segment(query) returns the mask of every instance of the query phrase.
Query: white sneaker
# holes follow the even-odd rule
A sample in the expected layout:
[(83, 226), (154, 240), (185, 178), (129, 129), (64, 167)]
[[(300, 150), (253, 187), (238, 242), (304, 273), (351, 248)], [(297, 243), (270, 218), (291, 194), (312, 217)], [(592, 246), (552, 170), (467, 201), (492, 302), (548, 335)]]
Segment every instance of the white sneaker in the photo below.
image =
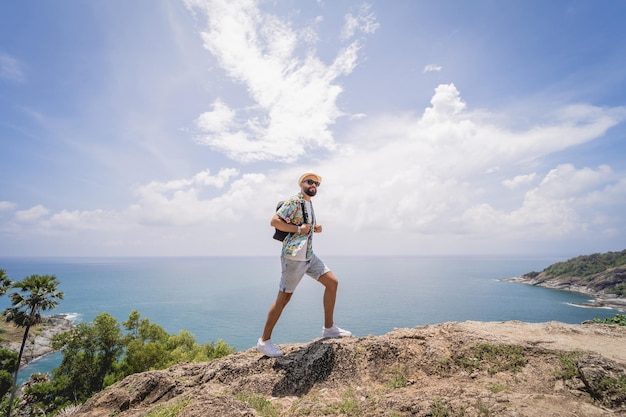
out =
[(270, 339), (263, 341), (259, 337), (257, 344), (257, 350), (261, 353), (269, 357), (279, 357), (283, 355), (283, 353)]
[(342, 329), (335, 325), (334, 324), (331, 328), (327, 328), (323, 327), (322, 332), (322, 337), (325, 338), (330, 338), (345, 337), (352, 336), (352, 332)]

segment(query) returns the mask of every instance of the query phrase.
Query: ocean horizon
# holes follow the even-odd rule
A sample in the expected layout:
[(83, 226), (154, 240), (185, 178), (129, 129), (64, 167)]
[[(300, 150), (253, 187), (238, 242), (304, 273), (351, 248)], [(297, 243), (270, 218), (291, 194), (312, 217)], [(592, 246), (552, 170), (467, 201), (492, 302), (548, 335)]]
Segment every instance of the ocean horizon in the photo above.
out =
[[(277, 293), (280, 270), (279, 256), (261, 257), (84, 257), (46, 258), (0, 257), (0, 266), (12, 280), (18, 281), (32, 274), (55, 275), (65, 296), (57, 308), (44, 314), (69, 314), (79, 322), (91, 322), (97, 314), (108, 312), (122, 324), (133, 310), (173, 334), (183, 329), (192, 333), (200, 344), (223, 340), (240, 351), (253, 347), (262, 331), (267, 312)], [(501, 321), (516, 320), (528, 322), (560, 321), (567, 323), (577, 323), (595, 318), (613, 317), (618, 310), (580, 307), (576, 305), (590, 301), (587, 295), (502, 281), (533, 271), (540, 271), (554, 263), (567, 259), (553, 257), (507, 256), (321, 256), (340, 280), (335, 316), (336, 324), (353, 332), (354, 336), (381, 335), (394, 329), (454, 321)], [(305, 276), (274, 330), (273, 339), (277, 344), (306, 342), (320, 337), (323, 320), (322, 297), (324, 286)], [(60, 354), (30, 364), (25, 374), (50, 370), (59, 364)], [(0, 296), (0, 308), (9, 307), (10, 299)]]

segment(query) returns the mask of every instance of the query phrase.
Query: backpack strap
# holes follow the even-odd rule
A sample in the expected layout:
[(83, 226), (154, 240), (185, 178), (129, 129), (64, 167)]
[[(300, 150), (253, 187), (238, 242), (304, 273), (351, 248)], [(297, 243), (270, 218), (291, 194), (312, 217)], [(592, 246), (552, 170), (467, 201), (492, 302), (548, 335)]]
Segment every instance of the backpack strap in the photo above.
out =
[(304, 199), (302, 199), (301, 202), (301, 207), (303, 215), (304, 224), (308, 223), (307, 222), (307, 212), (306, 214)]

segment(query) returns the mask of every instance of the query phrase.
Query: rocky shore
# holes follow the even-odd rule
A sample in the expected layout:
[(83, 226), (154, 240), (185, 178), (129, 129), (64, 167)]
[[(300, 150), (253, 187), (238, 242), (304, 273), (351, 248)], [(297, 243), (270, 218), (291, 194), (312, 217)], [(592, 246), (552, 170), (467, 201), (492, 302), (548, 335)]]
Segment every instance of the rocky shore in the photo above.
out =
[[(71, 329), (73, 325), (73, 321), (65, 314), (57, 314), (59, 315), (46, 316), (42, 317), (42, 322), (30, 330), (27, 344), (24, 349), (21, 366), (54, 351), (52, 347), (52, 339), (54, 335), (62, 333)], [(3, 343), (3, 347), (18, 353), (21, 345), (21, 337), (19, 341), (7, 341)]]
[(536, 286), (553, 289), (569, 291), (587, 295), (592, 299), (585, 303), (577, 303), (576, 305), (583, 307), (596, 308), (611, 308), (622, 312), (626, 311), (626, 299), (622, 298), (618, 298), (613, 295), (596, 292), (586, 286), (573, 284), (574, 283), (562, 280), (546, 280), (539, 277), (532, 277), (525, 275), (518, 277), (501, 280), (503, 281)]

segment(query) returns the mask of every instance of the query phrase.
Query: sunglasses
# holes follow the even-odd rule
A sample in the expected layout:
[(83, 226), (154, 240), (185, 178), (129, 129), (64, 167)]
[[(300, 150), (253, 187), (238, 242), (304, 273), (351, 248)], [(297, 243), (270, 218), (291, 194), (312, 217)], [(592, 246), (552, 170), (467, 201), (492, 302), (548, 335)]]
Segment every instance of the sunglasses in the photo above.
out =
[(303, 181), (303, 182), (308, 184), (309, 185), (316, 185), (314, 186), (318, 187), (320, 186), (320, 182), (311, 179), (308, 179)]

